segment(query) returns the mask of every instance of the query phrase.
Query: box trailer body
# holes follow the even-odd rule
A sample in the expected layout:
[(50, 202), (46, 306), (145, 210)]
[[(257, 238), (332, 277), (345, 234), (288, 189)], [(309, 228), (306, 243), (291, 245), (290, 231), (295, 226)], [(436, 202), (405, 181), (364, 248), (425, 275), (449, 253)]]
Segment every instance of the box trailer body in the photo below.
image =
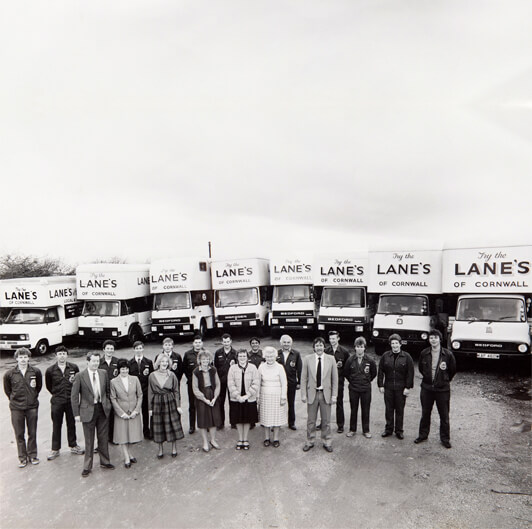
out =
[(273, 332), (284, 329), (297, 329), (314, 330), (316, 325), (318, 311), (314, 291), (312, 265), (312, 259), (304, 257), (294, 258), (276, 258), (271, 260), (270, 277), (273, 288), (272, 303), (271, 326)]
[(448, 337), (448, 344), (455, 355), (497, 360), (503, 358), (530, 358), (531, 348), (530, 308), (532, 296), (532, 246), (512, 246), (508, 247), (493, 247), (444, 249), (443, 254), (443, 291), (456, 297), (456, 312), (449, 322)]
[(248, 258), (244, 259), (219, 260), (211, 262), (211, 274), (214, 297), (215, 328), (222, 330), (245, 328), (256, 328), (261, 331), (268, 326), (271, 307), (271, 291), (269, 277), (269, 260), (261, 258)]
[(374, 312), (370, 305), (367, 293), (368, 275), (368, 252), (362, 252), (348, 255), (318, 256), (314, 259), (313, 268), (314, 285), (319, 293), (320, 302), (317, 319), (318, 323), (318, 330), (322, 331), (343, 329), (360, 334), (370, 335)]
[(441, 250), (416, 250), (402, 251), (370, 251), (369, 256), (370, 269), (369, 292), (379, 294), (377, 310), (373, 320), (372, 340), (378, 353), (387, 348), (390, 335), (398, 333), (406, 350), (418, 350), (428, 346), (428, 332), (435, 327), (444, 332), (447, 320), (441, 286)]
[(151, 333), (151, 310), (153, 305), (149, 281), (149, 264), (102, 264), (79, 265), (76, 270), (76, 278), (78, 298), (84, 301), (82, 312), (79, 318), (79, 336), (85, 340), (99, 342), (109, 339), (117, 341), (128, 340), (130, 344), (137, 340), (141, 340)]
[(214, 318), (213, 295), (211, 280), (210, 263), (205, 260), (178, 258), (155, 261), (150, 266), (150, 288), (153, 296), (152, 324), (151, 329), (154, 336), (161, 337), (176, 335), (198, 334), (203, 337), (207, 330), (214, 328)]
[(0, 350), (13, 350), (22, 347), (26, 347), (41, 355), (47, 353), (50, 347), (63, 343), (65, 337), (77, 335), (78, 329), (78, 318), (81, 312), (82, 303), (77, 300), (75, 276), (56, 276), (52, 277), (26, 278), (4, 280), (0, 281), (0, 307), (10, 309), (4, 322), (0, 327)]

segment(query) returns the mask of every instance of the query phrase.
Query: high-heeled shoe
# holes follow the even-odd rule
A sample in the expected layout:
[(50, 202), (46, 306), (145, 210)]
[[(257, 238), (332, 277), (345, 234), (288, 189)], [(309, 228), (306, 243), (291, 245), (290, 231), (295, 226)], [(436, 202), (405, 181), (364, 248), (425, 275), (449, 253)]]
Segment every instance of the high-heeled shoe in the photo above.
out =
[(131, 457), (130, 459), (130, 463), (134, 463), (133, 464), (137, 463), (137, 459), (135, 457)]
[(163, 453), (159, 453), (158, 455), (157, 453), (157, 458), (160, 459), (161, 459), (165, 456), (164, 455)]
[(127, 469), (131, 468), (131, 462), (127, 462), (129, 463), (124, 463), (125, 468), (129, 468)]
[(207, 447), (203, 446), (202, 450), (207, 453), (208, 452), (210, 451), (210, 447), (208, 445)]
[(211, 439), (210, 443), (213, 448), (217, 450), (221, 449), (220, 448), (220, 447), (217, 442), (218, 441), (212, 440)]
[(177, 452), (172, 452), (171, 456), (173, 457), (171, 458), (176, 458), (178, 454)]

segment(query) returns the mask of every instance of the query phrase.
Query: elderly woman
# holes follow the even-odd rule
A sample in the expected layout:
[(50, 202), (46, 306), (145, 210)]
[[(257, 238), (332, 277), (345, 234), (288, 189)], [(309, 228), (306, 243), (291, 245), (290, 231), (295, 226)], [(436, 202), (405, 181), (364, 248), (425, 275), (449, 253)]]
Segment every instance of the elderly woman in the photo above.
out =
[(129, 469), (132, 463), (137, 463), (136, 458), (132, 457), (129, 450), (129, 444), (142, 442), (143, 434), (141, 415), (141, 411), (143, 394), (139, 380), (137, 377), (129, 375), (129, 362), (125, 359), (118, 359), (117, 366), (120, 375), (110, 381), (110, 398), (115, 414), (114, 423), (113, 442), (121, 445), (124, 457), (124, 466)]
[(370, 427), (371, 383), (377, 375), (377, 368), (375, 363), (370, 357), (366, 355), (366, 340), (362, 337), (357, 337), (354, 342), (355, 350), (355, 354), (350, 356), (345, 363), (344, 368), (344, 375), (348, 382), (351, 413), (350, 420), (350, 429), (346, 437), (353, 437), (357, 430), (357, 419), (359, 404), (360, 403), (362, 419), (362, 427), (363, 435), (367, 438), (371, 438)]
[(158, 445), (158, 451), (157, 458), (163, 458), (163, 443), (166, 441), (172, 443), (172, 457), (177, 457), (177, 451), (176, 441), (184, 437), (180, 416), (182, 412), (180, 405), (180, 398), (179, 383), (176, 376), (169, 370), (170, 362), (168, 355), (162, 353), (157, 359), (154, 365), (154, 371), (149, 375), (148, 384), (148, 402), (149, 416), (152, 417), (152, 427), (153, 439)]
[[(210, 445), (216, 449), (220, 448), (216, 440), (216, 428), (222, 426), (223, 419), (218, 398), (220, 394), (221, 387), (220, 380), (215, 367), (211, 365), (212, 363), (212, 356), (207, 350), (201, 350), (198, 355), (198, 367), (193, 370), (192, 377), (192, 387), (196, 402), (197, 425), (202, 435), (203, 443), (203, 451), (207, 453), (210, 449)], [(209, 446), (208, 434), (211, 438)]]
[(287, 380), (285, 371), (283, 366), (276, 361), (277, 355), (277, 350), (270, 346), (266, 346), (263, 351), (265, 362), (260, 365), (259, 370), (260, 387), (259, 394), (259, 417), (260, 423), (264, 428), (265, 435), (264, 446), (270, 446), (271, 442), (271, 434), (273, 430), (273, 447), (279, 447), (279, 428), (288, 423), (287, 390)]
[(260, 382), (257, 368), (248, 359), (248, 355), (246, 349), (240, 349), (237, 354), (237, 363), (231, 366), (228, 373), (228, 389), (230, 400), (230, 420), (231, 424), (236, 424), (239, 439), (236, 445), (237, 450), (249, 450), (250, 445), (248, 439), (250, 425), (256, 423), (258, 420), (256, 397), (258, 393)]

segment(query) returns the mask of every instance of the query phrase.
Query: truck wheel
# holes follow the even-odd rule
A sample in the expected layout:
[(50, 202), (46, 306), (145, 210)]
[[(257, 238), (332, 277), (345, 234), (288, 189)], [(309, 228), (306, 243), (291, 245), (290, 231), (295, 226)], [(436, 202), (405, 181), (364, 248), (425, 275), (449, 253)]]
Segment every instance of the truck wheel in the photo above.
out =
[(202, 340), (205, 336), (207, 332), (207, 327), (206, 323), (204, 319), (203, 318), (200, 322), (198, 333), (201, 336)]
[(47, 340), (43, 339), (39, 340), (35, 347), (34, 351), (36, 354), (41, 356), (46, 354), (49, 350), (49, 345)]
[(144, 341), (144, 335), (142, 331), (138, 325), (133, 325), (130, 329), (128, 335), (128, 339), (130, 343), (131, 347), (137, 341)]

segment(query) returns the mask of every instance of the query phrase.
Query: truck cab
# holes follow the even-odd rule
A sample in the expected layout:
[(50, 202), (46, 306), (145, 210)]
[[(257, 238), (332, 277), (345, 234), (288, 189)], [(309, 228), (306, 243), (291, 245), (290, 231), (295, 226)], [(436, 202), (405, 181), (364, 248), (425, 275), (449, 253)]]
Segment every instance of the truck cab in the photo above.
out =
[(273, 332), (277, 329), (313, 329), (316, 324), (317, 307), (314, 295), (314, 288), (312, 284), (290, 284), (286, 285), (275, 285), (273, 288), (271, 324)]

